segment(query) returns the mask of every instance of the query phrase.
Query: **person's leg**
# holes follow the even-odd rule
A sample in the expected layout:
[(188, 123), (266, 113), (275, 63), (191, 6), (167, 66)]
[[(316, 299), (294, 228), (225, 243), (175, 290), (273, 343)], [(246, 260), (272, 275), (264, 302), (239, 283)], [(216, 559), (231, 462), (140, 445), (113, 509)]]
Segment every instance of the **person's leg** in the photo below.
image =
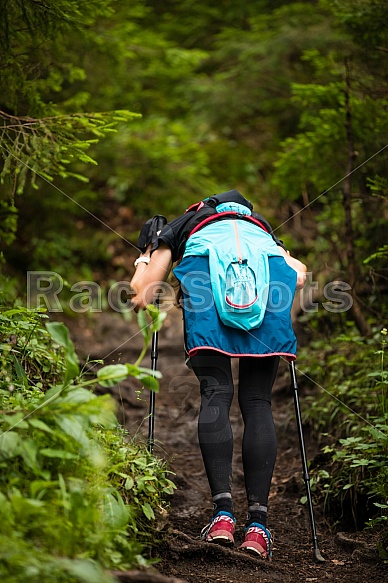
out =
[(233, 514), (231, 488), (233, 443), (233, 436), (229, 418), (229, 413), (234, 391), (230, 358), (214, 351), (200, 350), (196, 355), (190, 358), (192, 368), (200, 383), (201, 403), (198, 424), (198, 433), (199, 443), (210, 488), (213, 501), (214, 516), (222, 510)]
[(275, 428), (272, 415), (271, 402), (272, 387), (276, 377), (280, 357), (273, 357), (245, 357), (240, 359), (239, 382), (239, 403), (244, 422), (243, 451), (243, 461), (244, 475), (248, 504), (248, 513), (246, 526), (256, 522), (266, 527), (267, 517), (268, 498), (277, 449), (277, 444)]

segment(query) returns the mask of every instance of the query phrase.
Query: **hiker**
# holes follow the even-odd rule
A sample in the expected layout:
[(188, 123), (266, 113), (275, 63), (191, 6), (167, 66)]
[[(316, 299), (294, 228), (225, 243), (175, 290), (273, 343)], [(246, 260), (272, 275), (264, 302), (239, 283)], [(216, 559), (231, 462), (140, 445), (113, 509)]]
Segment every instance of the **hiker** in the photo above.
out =
[(180, 305), (183, 309), (185, 348), (190, 366), (199, 380), (201, 401), (198, 423), (198, 439), (213, 501), (213, 516), (200, 535), (206, 541), (232, 547), (234, 543), (235, 520), (232, 498), (232, 468), (233, 438), (229, 416), (234, 390), (231, 368), (231, 358), (239, 358), (238, 400), (244, 424), (242, 455), (247, 502), (247, 515), (241, 548), (265, 559), (271, 559), (271, 535), (267, 527), (268, 498), (277, 449), (276, 436), (271, 407), (271, 394), (280, 358), (294, 360), (296, 351), (296, 339), (292, 328), (290, 310), (296, 288), (304, 285), (307, 269), (301, 262), (290, 256), (265, 219), (254, 211), (251, 203), (234, 189), (211, 197), (193, 205), (182, 215), (166, 224), (152, 242), (147, 237), (148, 222), (142, 230), (138, 243), (143, 252), (135, 262), (136, 271), (131, 283), (135, 295), (132, 299), (136, 312), (154, 301), (161, 282), (165, 281), (174, 263), (179, 262), (172, 272), (180, 284), (181, 294)]

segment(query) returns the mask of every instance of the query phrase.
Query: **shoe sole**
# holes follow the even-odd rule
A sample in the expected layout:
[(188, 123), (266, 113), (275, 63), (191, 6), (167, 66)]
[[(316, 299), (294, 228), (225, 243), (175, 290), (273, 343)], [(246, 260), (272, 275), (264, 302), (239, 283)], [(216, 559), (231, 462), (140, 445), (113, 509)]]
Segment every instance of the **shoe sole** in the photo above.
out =
[(249, 544), (245, 544), (243, 543), (240, 547), (241, 550), (248, 552), (248, 553), (264, 560), (270, 560), (270, 558), (257, 548), (256, 547)]
[(206, 542), (214, 543), (223, 546), (233, 546), (234, 544), (234, 539), (232, 535), (230, 533), (226, 534), (221, 534), (221, 533), (206, 539)]

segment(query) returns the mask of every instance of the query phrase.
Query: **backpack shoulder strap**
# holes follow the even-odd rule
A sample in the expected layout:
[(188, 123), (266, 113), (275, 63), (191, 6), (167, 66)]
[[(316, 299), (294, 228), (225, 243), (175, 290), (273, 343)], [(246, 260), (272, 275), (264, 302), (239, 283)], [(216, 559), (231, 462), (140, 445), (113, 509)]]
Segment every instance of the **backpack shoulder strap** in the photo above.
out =
[(267, 233), (270, 234), (270, 233), (267, 227), (263, 222), (259, 220), (254, 217), (247, 215), (241, 215), (235, 212), (229, 211), (220, 213), (214, 212), (205, 216), (197, 217), (200, 220), (191, 222), (186, 226), (191, 229), (188, 233), (187, 238), (188, 238), (202, 228), (214, 221), (229, 219), (241, 219), (252, 223), (259, 227)]
[(204, 227), (213, 221), (241, 218), (258, 226), (267, 233), (271, 234), (278, 245), (278, 241), (272, 234), (272, 230), (266, 219), (257, 213), (253, 212), (247, 215), (243, 215), (233, 211), (217, 212), (217, 206), (226, 202), (236, 202), (245, 206), (251, 211), (252, 205), (236, 191), (229, 191), (220, 195), (215, 195), (207, 199), (194, 203), (186, 210), (185, 214), (189, 213), (191, 215), (185, 223), (181, 231), (180, 236), (179, 256), (183, 255), (187, 239), (196, 232)]
[(192, 211), (198, 212), (200, 209), (204, 207), (205, 203), (202, 199), (201, 201), (194, 203), (187, 208), (185, 212), (185, 214)]

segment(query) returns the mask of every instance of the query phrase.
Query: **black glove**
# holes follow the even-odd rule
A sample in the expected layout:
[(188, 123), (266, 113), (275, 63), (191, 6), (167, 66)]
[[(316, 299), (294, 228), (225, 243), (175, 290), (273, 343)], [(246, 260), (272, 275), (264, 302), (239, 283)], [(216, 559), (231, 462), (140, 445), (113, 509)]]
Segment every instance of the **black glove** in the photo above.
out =
[(142, 253), (146, 252), (146, 248), (151, 244), (153, 247), (155, 243), (156, 244), (159, 234), (162, 229), (167, 222), (167, 218), (162, 215), (156, 215), (147, 221), (142, 228), (139, 236), (137, 246)]

